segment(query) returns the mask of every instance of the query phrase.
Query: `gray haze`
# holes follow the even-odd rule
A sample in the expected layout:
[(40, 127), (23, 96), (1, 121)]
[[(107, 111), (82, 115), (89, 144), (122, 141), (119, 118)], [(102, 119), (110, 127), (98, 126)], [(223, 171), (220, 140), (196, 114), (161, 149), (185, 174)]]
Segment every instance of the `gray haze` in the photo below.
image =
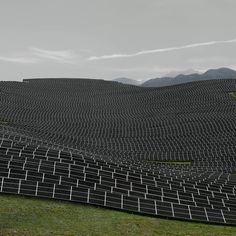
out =
[(32, 77), (85, 77), (105, 79), (112, 79), (116, 77), (128, 77), (140, 80), (164, 75), (172, 71), (177, 71), (193, 69), (203, 71), (209, 68), (226, 67), (236, 68), (236, 16), (235, 12), (236, 6), (236, 0), (19, 0), (0, 0), (0, 80), (19, 80)]

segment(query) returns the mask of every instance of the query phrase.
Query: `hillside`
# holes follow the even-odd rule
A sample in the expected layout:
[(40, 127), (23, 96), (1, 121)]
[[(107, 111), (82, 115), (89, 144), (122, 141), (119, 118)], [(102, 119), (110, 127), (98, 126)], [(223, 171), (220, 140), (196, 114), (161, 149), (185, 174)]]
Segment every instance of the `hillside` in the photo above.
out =
[(158, 217), (162, 217), (219, 224), (236, 225), (236, 199), (234, 189), (236, 181), (236, 148), (235, 121), (236, 102), (235, 98), (236, 88), (236, 79), (226, 79), (201, 81), (160, 88), (148, 88), (126, 85), (110, 81), (81, 79), (28, 79), (21, 82), (0, 82), (1, 95), (0, 100), (0, 192), (53, 199), (99, 206)]
[(207, 236), (234, 236), (236, 232), (236, 227), (214, 225), (170, 220), (132, 214), (125, 212), (116, 211), (99, 207), (71, 203), (60, 201), (52, 201), (45, 199), (39, 199), (20, 196), (8, 195), (0, 195), (0, 235), (7, 236), (59, 236), (95, 236), (121, 236), (147, 236), (154, 235), (177, 236), (194, 236), (198, 235)]

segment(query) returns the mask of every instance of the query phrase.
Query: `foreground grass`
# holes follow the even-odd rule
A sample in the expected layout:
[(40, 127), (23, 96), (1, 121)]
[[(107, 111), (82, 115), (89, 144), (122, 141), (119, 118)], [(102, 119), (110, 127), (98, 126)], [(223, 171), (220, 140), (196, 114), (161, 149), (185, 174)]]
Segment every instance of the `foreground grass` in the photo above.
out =
[(31, 198), (9, 195), (4, 195), (0, 194), (0, 234), (5, 236), (10, 235), (55, 235), (123, 235), (136, 235), (185, 236), (192, 236), (196, 235), (207, 236), (221, 236), (236, 235), (236, 227), (211, 225), (178, 221), (162, 219), (151, 217), (143, 216), (85, 205), (69, 203), (58, 201)]

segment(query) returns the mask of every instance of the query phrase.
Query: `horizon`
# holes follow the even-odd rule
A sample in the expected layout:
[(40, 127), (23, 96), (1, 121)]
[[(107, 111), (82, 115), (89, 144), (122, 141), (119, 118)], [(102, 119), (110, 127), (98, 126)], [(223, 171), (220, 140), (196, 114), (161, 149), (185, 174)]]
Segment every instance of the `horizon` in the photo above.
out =
[[(195, 71), (192, 73), (183, 73), (189, 71), (191, 70), (191, 69), (183, 71), (172, 71), (162, 76), (158, 77), (149, 78), (141, 80), (136, 79), (127, 77), (118, 77), (110, 79), (94, 78), (90, 77), (37, 77), (23, 78), (20, 80), (10, 80), (10, 81), (23, 82), (23, 80), (27, 80), (42, 79), (85, 79), (98, 80), (111, 81), (115, 81), (118, 79), (127, 79), (135, 81), (139, 83), (139, 85), (148, 81), (149, 80), (165, 78), (174, 78), (180, 75), (188, 75), (197, 74), (201, 75), (205, 73), (210, 70), (228, 69), (233, 70), (236, 72), (236, 70), (228, 67), (221, 67), (217, 68), (210, 68), (201, 71), (193, 70), (191, 71)], [(172, 76), (167, 74), (171, 74), (172, 73), (176, 74)], [(1, 81), (7, 81), (9, 80), (0, 80)]]
[(208, 1), (180, 0), (174, 2), (170, 0), (163, 1), (157, 0), (134, 0), (122, 1), (101, 0), (75, 1), (57, 0), (34, 2), (28, 0), (16, 1), (10, 0), (1, 2), (0, 15), (1, 36), (0, 53), (0, 80), (9, 81), (18, 81), (29, 78), (88, 78), (108, 80), (124, 77), (140, 81), (161, 77), (173, 72), (177, 73), (182, 71), (193, 70), (203, 73), (207, 70), (226, 67), (236, 70), (236, 59), (234, 53), (236, 45), (235, 14), (236, 2), (232, 0), (212, 0)]

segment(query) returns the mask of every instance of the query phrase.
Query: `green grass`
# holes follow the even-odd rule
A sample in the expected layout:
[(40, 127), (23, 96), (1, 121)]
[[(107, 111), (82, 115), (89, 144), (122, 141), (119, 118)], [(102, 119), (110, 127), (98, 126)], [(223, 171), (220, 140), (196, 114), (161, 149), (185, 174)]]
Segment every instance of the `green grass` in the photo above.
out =
[(145, 162), (149, 163), (164, 164), (168, 164), (179, 165), (177, 164), (182, 165), (189, 165), (193, 162), (190, 161), (186, 161), (172, 160), (165, 160), (167, 161), (163, 160), (146, 160)]
[(236, 227), (213, 225), (171, 220), (161, 219), (154, 217), (150, 217), (112, 210), (85, 205), (42, 199), (32, 198), (10, 195), (6, 195), (0, 194), (0, 234), (5, 236), (10, 235), (20, 236), (29, 235), (41, 235), (45, 236), (50, 235), (77, 235), (81, 236), (86, 235), (120, 235), (124, 236), (128, 235), (143, 236), (143, 235), (150, 236), (154, 235), (163, 236), (223, 236), (236, 235)]
[(229, 92), (229, 95), (235, 98), (236, 98), (236, 92)]

